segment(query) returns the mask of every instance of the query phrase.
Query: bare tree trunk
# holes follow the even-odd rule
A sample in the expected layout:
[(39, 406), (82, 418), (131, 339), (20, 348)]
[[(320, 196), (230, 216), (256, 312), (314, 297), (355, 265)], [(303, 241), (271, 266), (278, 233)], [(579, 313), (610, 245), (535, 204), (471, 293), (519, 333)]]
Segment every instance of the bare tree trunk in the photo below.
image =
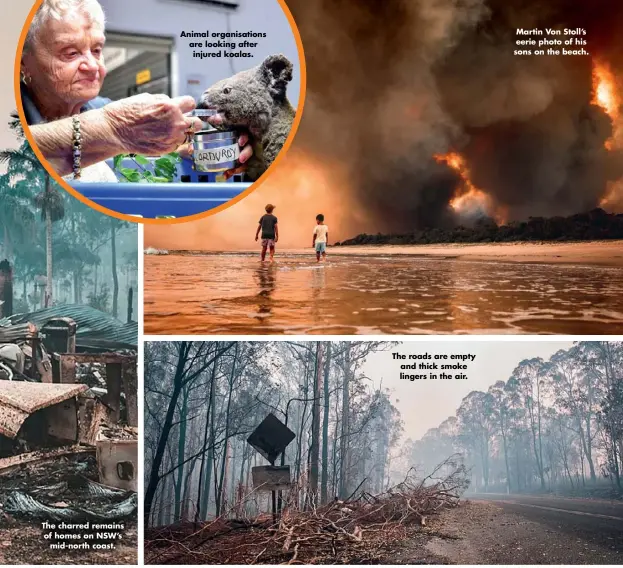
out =
[(303, 435), (306, 418), (306, 414), (308, 402), (307, 401), (309, 388), (308, 384), (308, 374), (309, 362), (307, 357), (305, 361), (304, 378), (304, 383), (302, 397), (304, 400), (303, 407), (301, 411), (301, 415), (299, 431), (302, 434), (298, 436), (296, 457), (295, 461), (296, 479), (300, 480), (302, 468), (303, 456)]
[(243, 503), (246, 492), (246, 488), (245, 484), (244, 479), (245, 468), (248, 457), (248, 447), (245, 443), (242, 448), (242, 457), (240, 467), (240, 471), (239, 475), (236, 499), (236, 508), (238, 517), (243, 515)]
[[(208, 460), (206, 466), (205, 495), (204, 493), (205, 515), (202, 520), (206, 520), (208, 516), (209, 504), (209, 497), (211, 490), (211, 484), (212, 476), (216, 474), (215, 450), (216, 440), (215, 420), (216, 410), (216, 405), (215, 396), (211, 399), (210, 422), (210, 435), (211, 445), (208, 454)], [(215, 500), (216, 498), (216, 478), (215, 480)]]
[(501, 420), (501, 432), (503, 440), (503, 445), (505, 461), (506, 472), (507, 480), (507, 489), (508, 493), (512, 493), (511, 484), (511, 480), (509, 463), (508, 456), (508, 448), (506, 432), (505, 417), (504, 411), (502, 411)]
[[(46, 233), (46, 277), (45, 300), (44, 304), (46, 308), (52, 305), (53, 295), (53, 266), (52, 233), (52, 216), (50, 211), (45, 211)], [(46, 174), (46, 194), (50, 189), (50, 178), (49, 174)]]
[(540, 388), (540, 379), (538, 376), (536, 381), (537, 387), (537, 391), (538, 413), (538, 431), (539, 453), (539, 471), (541, 479), (541, 487), (545, 488), (544, 470), (542, 446), (541, 415), (541, 411)]
[(323, 372), (323, 367), (322, 363), (324, 344), (320, 342), (316, 342), (316, 358), (313, 397), (312, 414), (312, 436), (310, 449), (309, 502), (312, 506), (316, 506), (318, 499), (319, 463), (320, 447), (320, 397)]
[(111, 256), (112, 260), (111, 264), (113, 283), (112, 312), (113, 317), (118, 317), (118, 307), (119, 283), (117, 269), (116, 235), (115, 219), (111, 220)]
[(227, 479), (230, 469), (229, 465), (230, 457), (230, 439), (226, 437), (224, 445), (223, 459), (221, 463), (221, 474), (217, 504), (217, 516), (223, 515), (226, 511), (227, 507)]
[(78, 270), (73, 271), (73, 279), (74, 299), (74, 303), (78, 304), (81, 303), (80, 284), (80, 274)]
[[(209, 438), (208, 433), (212, 433), (209, 429), (210, 421), (213, 414), (213, 409), (217, 365), (216, 361), (212, 368), (210, 383), (210, 391), (205, 421), (204, 431), (203, 448), (198, 485), (197, 506), (197, 510), (195, 516), (195, 524), (199, 521), (207, 519), (207, 512), (210, 489), (210, 466), (208, 468), (206, 481), (204, 485), (205, 464)], [(214, 445), (214, 439), (210, 440)]]
[(223, 513), (223, 499), (225, 495), (225, 478), (227, 470), (227, 459), (229, 447), (229, 439), (230, 413), (234, 382), (235, 380), (236, 367), (238, 359), (239, 347), (239, 343), (237, 342), (235, 347), (235, 351), (229, 383), (229, 387), (228, 398), (225, 417), (225, 426), (223, 459), (221, 465), (221, 472), (218, 491), (216, 497), (216, 515), (218, 516)]
[(324, 371), (324, 390), (323, 394), (324, 410), (322, 436), (322, 468), (321, 491), (321, 504), (326, 504), (328, 500), (328, 477), (329, 469), (328, 440), (329, 436), (328, 432), (329, 426), (330, 398), (329, 381), (331, 364), (332, 346), (330, 342), (326, 342), (326, 359)]
[(333, 432), (332, 464), (332, 481), (331, 485), (332, 491), (332, 498), (338, 495), (338, 474), (339, 470), (338, 463), (338, 441), (341, 424), (339, 417), (340, 399), (338, 390), (336, 395), (335, 406), (335, 411), (336, 419)]
[(189, 509), (190, 507), (190, 493), (192, 477), (197, 460), (193, 458), (190, 462), (186, 472), (185, 476), (182, 499), (181, 520), (186, 521), (190, 519)]
[(178, 454), (178, 460), (179, 468), (177, 472), (175, 488), (175, 508), (174, 517), (175, 521), (180, 520), (181, 502), (181, 495), (184, 476), (184, 462), (186, 438), (188, 401), (189, 393), (189, 389), (185, 387), (182, 393), (182, 403), (179, 415), (179, 431)]
[(339, 492), (340, 498), (345, 499), (349, 496), (348, 494), (349, 482), (348, 478), (350, 465), (349, 450), (349, 434), (350, 426), (349, 422), (350, 388), (350, 374), (351, 370), (350, 351), (350, 347), (346, 347), (345, 355), (344, 373), (342, 389), (342, 427), (340, 441), (340, 488)]

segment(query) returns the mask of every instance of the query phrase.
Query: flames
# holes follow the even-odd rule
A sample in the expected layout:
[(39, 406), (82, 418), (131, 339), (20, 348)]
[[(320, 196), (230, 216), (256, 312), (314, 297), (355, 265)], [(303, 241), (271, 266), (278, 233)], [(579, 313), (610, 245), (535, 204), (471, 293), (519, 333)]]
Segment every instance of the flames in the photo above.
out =
[[(593, 93), (592, 104), (599, 106), (612, 119), (613, 129), (613, 134), (605, 143), (605, 147), (609, 150), (616, 150), (623, 149), (623, 142), (622, 99), (617, 87), (616, 77), (605, 62), (595, 59), (593, 63)], [(623, 197), (623, 178), (609, 183), (605, 195), (600, 202), (600, 206), (611, 209), (619, 203)]]
[(616, 81), (614, 76), (609, 67), (605, 64), (595, 60), (593, 67), (593, 103), (603, 108), (608, 115), (614, 120), (618, 118), (620, 113), (619, 110), (620, 103), (618, 95), (616, 91)]
[[(507, 211), (495, 203), (491, 196), (485, 191), (475, 186), (471, 180), (469, 167), (465, 158), (457, 152), (433, 155), (436, 161), (445, 164), (460, 175), (462, 181), (449, 203), (450, 207), (459, 215), (469, 217), (485, 214), (495, 219), (498, 225), (504, 224), (507, 218)], [(610, 117), (613, 127), (613, 135), (605, 142), (605, 146), (609, 151), (623, 150), (623, 95), (618, 86), (617, 79), (611, 68), (605, 61), (594, 59), (592, 73), (592, 95), (591, 104), (598, 106)], [(615, 209), (623, 203), (623, 178), (609, 183), (604, 196), (599, 205), (608, 209)]]
[(458, 214), (466, 216), (474, 216), (480, 214), (485, 214), (495, 219), (496, 223), (500, 225), (504, 224), (506, 220), (506, 213), (500, 208), (495, 205), (490, 195), (475, 186), (471, 181), (469, 168), (464, 157), (460, 154), (455, 152), (450, 152), (446, 154), (438, 154), (434, 155), (435, 160), (440, 163), (445, 163), (453, 170), (459, 174), (462, 180), (462, 184), (458, 187), (454, 196), (449, 203), (450, 207)]
[(611, 119), (613, 124), (613, 135), (606, 143), (606, 148), (611, 149), (621, 146), (621, 142), (620, 138), (621, 132), (621, 98), (617, 90), (617, 83), (614, 75), (607, 64), (595, 59), (593, 66), (593, 93), (592, 104), (596, 105), (602, 108)]

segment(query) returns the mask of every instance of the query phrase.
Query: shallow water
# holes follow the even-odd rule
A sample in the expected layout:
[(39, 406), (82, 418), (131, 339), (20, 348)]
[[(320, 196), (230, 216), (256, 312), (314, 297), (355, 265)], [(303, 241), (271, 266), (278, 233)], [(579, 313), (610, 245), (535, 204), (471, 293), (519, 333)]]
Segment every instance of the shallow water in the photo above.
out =
[(623, 268), (554, 264), (528, 264), (447, 259), (413, 256), (330, 256), (326, 264), (316, 264), (313, 255), (280, 254), (275, 264), (261, 263), (255, 254), (226, 254), (145, 256), (145, 334), (392, 334), (455, 333), (514, 333), (623, 334)]

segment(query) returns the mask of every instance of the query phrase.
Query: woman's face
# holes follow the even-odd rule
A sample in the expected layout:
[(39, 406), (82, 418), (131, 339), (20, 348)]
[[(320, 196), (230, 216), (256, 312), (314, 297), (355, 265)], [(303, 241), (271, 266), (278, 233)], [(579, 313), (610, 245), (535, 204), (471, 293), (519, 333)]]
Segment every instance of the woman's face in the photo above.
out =
[(29, 51), (24, 53), (22, 59), (22, 71), (28, 79), (30, 86), (36, 97), (52, 104), (56, 102), (70, 105), (83, 104), (99, 95), (106, 73), (103, 56), (103, 49), (105, 41), (104, 30), (80, 14), (74, 14), (62, 21), (50, 20), (40, 29)]

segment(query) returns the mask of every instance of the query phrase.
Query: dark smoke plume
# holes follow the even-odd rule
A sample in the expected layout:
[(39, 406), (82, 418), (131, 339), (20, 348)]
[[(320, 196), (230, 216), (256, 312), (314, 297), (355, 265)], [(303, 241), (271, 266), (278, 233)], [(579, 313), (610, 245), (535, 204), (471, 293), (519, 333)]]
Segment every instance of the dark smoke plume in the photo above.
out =
[[(301, 31), (308, 64), (308, 102), (295, 146), (320, 158), (340, 156), (346, 167), (359, 203), (375, 219), (374, 230), (400, 232), (455, 223), (447, 205), (460, 180), (445, 164), (437, 163), (432, 156), (454, 150), (466, 156), (474, 185), (490, 193), (495, 203), (507, 209), (510, 221), (533, 215), (568, 215), (595, 207), (606, 192), (607, 181), (623, 177), (623, 154), (605, 149), (604, 145), (614, 129), (610, 119), (600, 108), (590, 104), (592, 96), (592, 56), (605, 60), (619, 79), (623, 76), (623, 4), (609, 0), (575, 1), (565, 0), (287, 0)], [(547, 57), (514, 57), (515, 28), (586, 28), (589, 56)]]

